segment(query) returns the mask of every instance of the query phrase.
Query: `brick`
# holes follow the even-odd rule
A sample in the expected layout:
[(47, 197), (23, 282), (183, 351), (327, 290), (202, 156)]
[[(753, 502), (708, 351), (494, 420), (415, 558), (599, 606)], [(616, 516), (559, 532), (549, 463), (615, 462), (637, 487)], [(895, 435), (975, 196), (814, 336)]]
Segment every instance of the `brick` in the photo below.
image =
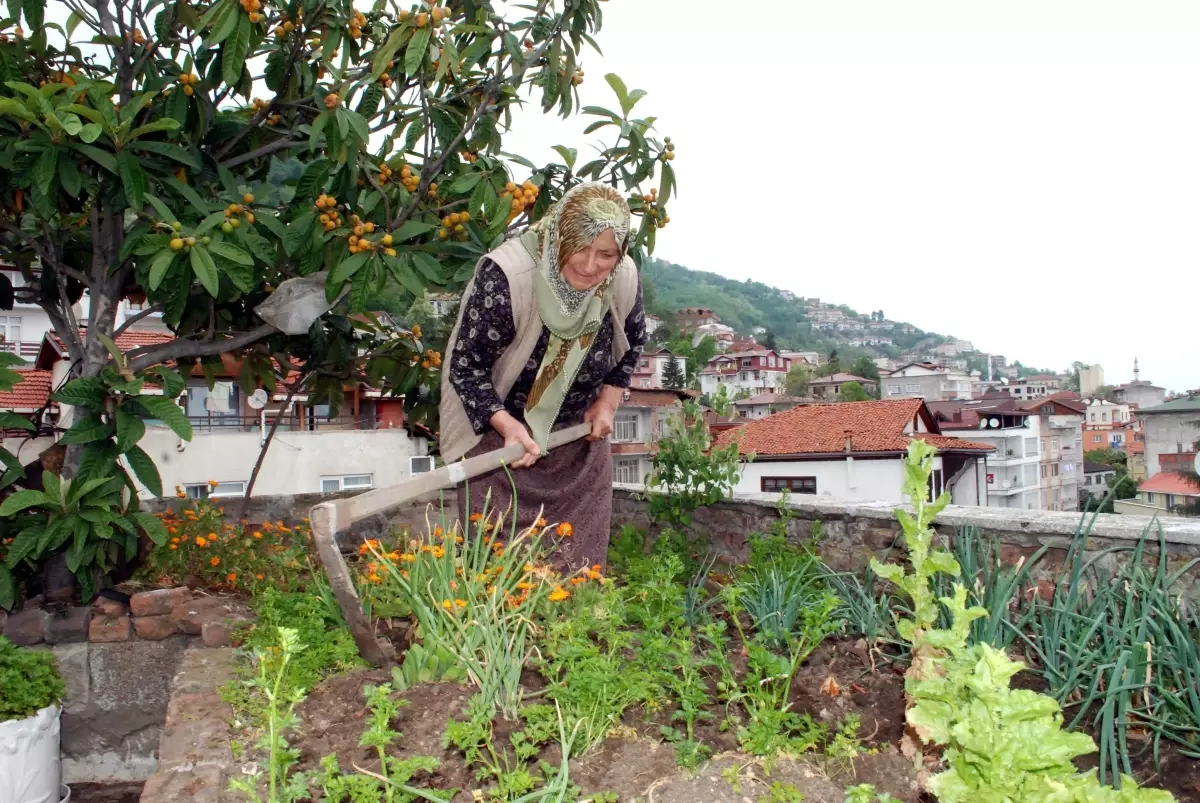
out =
[(89, 641), (96, 643), (123, 642), (130, 640), (133, 633), (132, 620), (126, 616), (111, 618), (103, 616), (94, 616), (91, 621), (89, 629)]
[(192, 592), (186, 587), (168, 588), (137, 593), (132, 596), (130, 602), (130, 610), (135, 617), (169, 615), (176, 607), (192, 600)]
[(172, 610), (171, 615), (181, 632), (190, 635), (201, 635), (203, 623), (209, 621), (218, 620), (229, 614), (225, 604), (219, 597), (203, 597), (183, 603)]
[(93, 603), (93, 607), (98, 615), (113, 619), (125, 616), (128, 612), (128, 606), (123, 602), (106, 597), (98, 597)]
[(44, 640), (46, 622), (49, 617), (49, 613), (35, 606), (9, 615), (3, 634), (13, 643), (19, 646), (30, 646), (40, 643)]
[(202, 622), (201, 629), (202, 642), (207, 647), (227, 647), (232, 645), (232, 638), (233, 632), (239, 624), (247, 620), (247, 616), (240, 614), (222, 616)]
[(88, 606), (79, 606), (66, 609), (60, 614), (52, 615), (47, 622), (45, 628), (45, 642), (52, 644), (80, 643), (88, 641), (90, 621), (94, 610)]
[(177, 624), (171, 615), (167, 614), (133, 617), (133, 623), (134, 629), (140, 638), (151, 640), (160, 640), (168, 637), (178, 632)]

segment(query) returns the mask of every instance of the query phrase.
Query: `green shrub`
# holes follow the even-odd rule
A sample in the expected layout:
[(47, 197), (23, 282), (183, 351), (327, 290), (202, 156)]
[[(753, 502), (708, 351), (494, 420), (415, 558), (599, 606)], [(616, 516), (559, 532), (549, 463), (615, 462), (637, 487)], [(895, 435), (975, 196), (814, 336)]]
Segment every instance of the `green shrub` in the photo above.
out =
[(64, 694), (64, 684), (58, 672), (56, 659), (52, 652), (41, 650), (31, 650), (18, 647), (0, 635), (0, 721), (17, 720), (23, 719), (50, 705), (60, 703)]

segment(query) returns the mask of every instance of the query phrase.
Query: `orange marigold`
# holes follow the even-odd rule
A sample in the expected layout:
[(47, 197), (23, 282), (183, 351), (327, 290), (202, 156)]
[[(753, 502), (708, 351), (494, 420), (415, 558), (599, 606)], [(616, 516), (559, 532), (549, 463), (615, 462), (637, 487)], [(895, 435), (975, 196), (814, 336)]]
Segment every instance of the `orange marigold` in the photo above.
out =
[(254, 531), (252, 534), (254, 539), (259, 539), (263, 538), (263, 533), (260, 531)]
[(560, 586), (556, 586), (549, 596), (550, 601), (555, 602), (564, 601), (570, 597), (570, 593)]
[(255, 579), (260, 581), (264, 579), (264, 575), (261, 573), (256, 573), (255, 575)]
[(195, 545), (202, 548), (207, 546), (208, 542), (203, 536), (197, 536), (195, 540)]
[(564, 522), (559, 524), (556, 531), (559, 536), (564, 537), (569, 537), (573, 535), (573, 526), (568, 522)]
[(471, 522), (476, 522), (481, 521), (483, 517), (481, 513), (474, 513), (469, 516)]
[(215, 567), (219, 565), (221, 561), (221, 557), (213, 556), (209, 561), (211, 566)]
[(237, 574), (232, 572), (227, 574), (226, 578), (227, 582), (231, 583), (235, 583), (237, 579)]

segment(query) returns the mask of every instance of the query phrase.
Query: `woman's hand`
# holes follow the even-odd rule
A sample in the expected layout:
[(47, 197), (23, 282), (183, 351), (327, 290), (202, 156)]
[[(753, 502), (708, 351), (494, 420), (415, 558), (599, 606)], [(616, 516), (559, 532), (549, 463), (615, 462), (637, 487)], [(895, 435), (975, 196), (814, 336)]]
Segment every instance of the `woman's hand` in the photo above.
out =
[(531, 467), (541, 455), (541, 450), (524, 425), (504, 409), (494, 414), (489, 420), (494, 430), (504, 438), (504, 446), (508, 446), (519, 443), (525, 447), (525, 453), (522, 457), (510, 464), (510, 468), (524, 468)]
[(623, 395), (623, 389), (605, 385), (595, 402), (589, 407), (584, 416), (584, 422), (591, 423), (592, 429), (587, 439), (594, 441), (600, 440), (609, 436), (613, 432), (615, 412)]

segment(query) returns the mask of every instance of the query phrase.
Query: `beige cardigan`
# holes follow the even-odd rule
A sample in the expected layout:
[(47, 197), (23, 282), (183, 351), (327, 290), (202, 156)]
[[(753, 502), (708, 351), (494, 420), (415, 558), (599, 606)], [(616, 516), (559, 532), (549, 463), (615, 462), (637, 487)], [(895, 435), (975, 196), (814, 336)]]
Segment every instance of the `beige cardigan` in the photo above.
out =
[[(501, 400), (505, 399), (537, 345), (543, 326), (537, 307), (534, 279), (536, 263), (517, 237), (506, 242), (485, 256), (502, 269), (508, 281), (516, 334), (514, 339), (492, 368), (493, 385)], [(475, 434), (458, 393), (449, 380), (449, 365), (463, 320), (463, 304), (447, 345), (441, 383), (439, 446), (443, 460), (448, 463), (460, 459), (480, 442), (481, 436)], [(613, 353), (614, 363), (619, 361), (630, 348), (624, 330), (624, 324), (636, 301), (639, 281), (636, 266), (628, 256), (617, 266), (609, 296), (613, 315)], [(469, 298), (476, 282), (473, 277), (464, 290), (463, 299)]]

